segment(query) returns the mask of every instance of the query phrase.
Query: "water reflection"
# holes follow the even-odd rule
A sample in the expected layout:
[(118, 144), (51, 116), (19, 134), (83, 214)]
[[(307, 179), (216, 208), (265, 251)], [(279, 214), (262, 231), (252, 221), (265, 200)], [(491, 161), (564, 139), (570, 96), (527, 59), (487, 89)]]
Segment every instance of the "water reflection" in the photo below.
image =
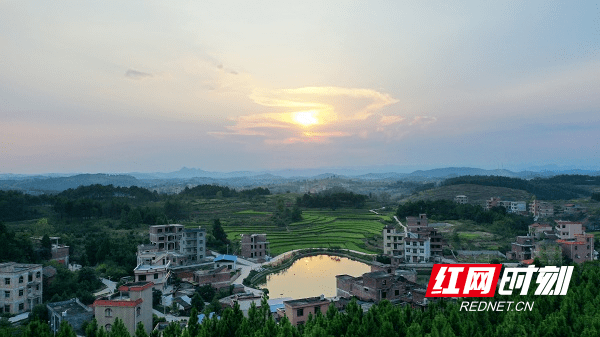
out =
[(331, 297), (336, 295), (336, 283), (335, 276), (341, 274), (347, 274), (353, 276), (359, 276), (366, 272), (370, 272), (370, 266), (361, 262), (354, 261), (347, 258), (324, 255), (316, 255), (318, 256), (307, 257), (296, 260), (289, 268), (278, 273), (267, 276), (266, 284), (260, 285), (269, 289), (269, 294), (270, 298), (283, 297), (302, 298), (316, 296), (323, 294), (327, 297)]

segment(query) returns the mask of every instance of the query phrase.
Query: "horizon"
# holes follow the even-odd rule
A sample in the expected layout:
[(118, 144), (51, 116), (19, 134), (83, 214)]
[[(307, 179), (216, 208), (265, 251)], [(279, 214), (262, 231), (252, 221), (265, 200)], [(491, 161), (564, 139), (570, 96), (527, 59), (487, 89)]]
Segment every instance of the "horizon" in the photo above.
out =
[(12, 1), (0, 1), (0, 42), (3, 46), (0, 71), (0, 174), (172, 172), (188, 166), (212, 172), (304, 170), (334, 167), (409, 167), (413, 170), (452, 167), (519, 170), (550, 165), (589, 168), (600, 168), (600, 9), (597, 3), (556, 1), (537, 3), (468, 3), (458, 1), (427, 3), (276, 2), (264, 7), (243, 1), (194, 3), (149, 1), (124, 3), (111, 0), (99, 3)]
[[(413, 173), (422, 171), (425, 172), (437, 170), (464, 169), (471, 169), (489, 171), (506, 171), (516, 173), (529, 172), (540, 173), (555, 172), (559, 173), (563, 172), (574, 171), (600, 172), (600, 167), (560, 166), (553, 164), (538, 166), (530, 166), (522, 169), (500, 168), (485, 169), (480, 167), (461, 166), (408, 168), (410, 166), (398, 166), (390, 165), (377, 168), (374, 166), (367, 167), (361, 166), (349, 167), (324, 167), (302, 168), (290, 168), (266, 170), (242, 170), (228, 171), (206, 170), (201, 168), (184, 166), (177, 170), (169, 171), (140, 171), (118, 172), (96, 171), (98, 172), (51, 172), (29, 173), (12, 173), (0, 172), (0, 177), (11, 176), (50, 176), (54, 175), (61, 176), (92, 175), (100, 174), (113, 175), (144, 175), (161, 174), (165, 175), (188, 171), (201, 171), (207, 174), (234, 174), (239, 173), (264, 174), (268, 174), (285, 176), (285, 172), (296, 173), (296, 175), (289, 175), (289, 177), (311, 177), (319, 175), (328, 174), (343, 176), (357, 176), (371, 174), (404, 174), (409, 175)], [(336, 171), (347, 171), (344, 173), (336, 173)]]

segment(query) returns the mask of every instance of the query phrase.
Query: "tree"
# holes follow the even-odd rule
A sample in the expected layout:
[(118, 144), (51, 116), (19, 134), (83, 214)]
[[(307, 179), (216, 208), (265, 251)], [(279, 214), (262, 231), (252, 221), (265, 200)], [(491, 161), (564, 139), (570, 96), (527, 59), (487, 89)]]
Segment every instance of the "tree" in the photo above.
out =
[(142, 321), (138, 322), (137, 327), (136, 325), (135, 336), (133, 337), (148, 337), (148, 335), (145, 330), (145, 328), (142, 322), (140, 322)]
[(221, 219), (215, 219), (213, 222), (213, 235), (215, 239), (223, 243), (224, 244), (228, 244), (231, 242), (227, 239), (227, 235), (222, 227), (220, 220)]
[(194, 311), (194, 309), (198, 312), (202, 312), (202, 309), (203, 311), (205, 305), (204, 301), (198, 292), (195, 292), (193, 296), (192, 297), (191, 304)]
[(77, 336), (75, 332), (69, 323), (65, 320), (63, 320), (60, 325), (59, 332), (55, 335), (58, 337), (77, 337)]
[(131, 337), (131, 336), (128, 331), (122, 320), (118, 318), (116, 318), (114, 323), (109, 334), (110, 336), (111, 337)]
[(95, 318), (94, 317), (90, 323), (85, 327), (85, 333), (87, 337), (98, 337), (98, 326), (97, 322)]
[(29, 323), (25, 328), (23, 332), (23, 337), (48, 337), (52, 336), (52, 334), (50, 328), (46, 322), (43, 322), (38, 320), (34, 320)]
[(41, 241), (41, 250), (40, 257), (44, 260), (50, 260), (52, 256), (51, 249), (52, 251), (52, 246), (51, 241), (48, 235), (44, 234)]

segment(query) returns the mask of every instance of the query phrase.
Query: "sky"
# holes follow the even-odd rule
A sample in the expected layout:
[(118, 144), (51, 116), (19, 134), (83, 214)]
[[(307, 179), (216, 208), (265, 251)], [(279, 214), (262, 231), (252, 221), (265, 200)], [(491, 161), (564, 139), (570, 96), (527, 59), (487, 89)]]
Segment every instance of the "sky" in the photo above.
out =
[(214, 171), (269, 170), (296, 168), (385, 166), (389, 165), (425, 168), (456, 166), (519, 169), (540, 164), (600, 169), (600, 11), (598, 1), (283, 1), (52, 1), (0, 0), (0, 173), (143, 172), (175, 171), (185, 166)]

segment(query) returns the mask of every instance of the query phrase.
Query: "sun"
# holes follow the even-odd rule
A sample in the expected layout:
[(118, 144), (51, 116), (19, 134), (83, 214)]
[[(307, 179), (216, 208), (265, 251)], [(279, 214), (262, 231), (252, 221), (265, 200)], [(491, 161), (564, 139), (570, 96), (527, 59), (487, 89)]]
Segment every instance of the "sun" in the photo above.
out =
[(293, 118), (294, 122), (295, 122), (305, 127), (310, 126), (316, 124), (318, 124), (318, 120), (316, 117), (317, 112), (315, 111), (300, 111), (302, 112), (298, 112), (294, 113), (294, 117)]

